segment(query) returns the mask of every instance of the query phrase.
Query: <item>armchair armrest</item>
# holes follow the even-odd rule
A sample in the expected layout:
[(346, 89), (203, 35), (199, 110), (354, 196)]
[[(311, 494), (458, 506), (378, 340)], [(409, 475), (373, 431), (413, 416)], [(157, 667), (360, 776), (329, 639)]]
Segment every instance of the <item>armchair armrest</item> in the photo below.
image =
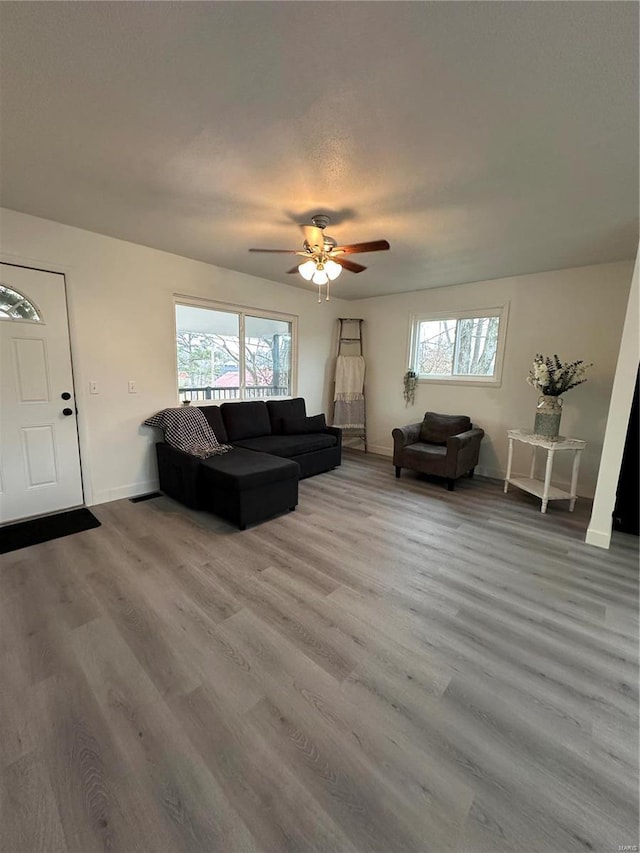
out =
[(411, 444), (416, 443), (419, 439), (422, 422), (411, 424), (401, 427), (392, 429), (392, 435), (394, 442), (394, 450), (399, 450)]
[(484, 430), (477, 428), (473, 428), (447, 439), (447, 477), (455, 478), (475, 467), (478, 461), (481, 441), (484, 436)]
[(473, 428), (469, 430), (451, 437), (447, 441), (447, 449), (453, 449), (457, 447), (458, 451), (472, 444), (479, 443), (484, 436), (484, 430), (477, 428)]

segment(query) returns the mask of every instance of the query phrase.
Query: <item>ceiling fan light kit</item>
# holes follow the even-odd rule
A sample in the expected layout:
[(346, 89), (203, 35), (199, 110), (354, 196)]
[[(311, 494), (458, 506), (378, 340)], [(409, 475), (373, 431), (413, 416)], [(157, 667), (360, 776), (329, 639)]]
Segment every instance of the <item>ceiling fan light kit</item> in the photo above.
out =
[(300, 274), (305, 280), (310, 281), (312, 278), (316, 270), (316, 263), (312, 260), (307, 260), (298, 266), (298, 270)]
[(336, 280), (341, 273), (342, 269), (339, 263), (338, 263), (330, 258), (324, 262), (324, 267), (326, 272), (330, 280)]
[(322, 287), (326, 285), (326, 301), (330, 300), (330, 282), (336, 279), (340, 275), (342, 268), (339, 264), (323, 255), (324, 261), (322, 258), (314, 259), (309, 259), (298, 266), (298, 271), (305, 280), (311, 281), (318, 286), (318, 301), (322, 302)]
[(305, 258), (303, 262), (289, 270), (288, 273), (299, 273), (306, 281), (310, 281), (318, 286), (318, 302), (322, 302), (322, 288), (326, 287), (326, 302), (330, 299), (330, 282), (336, 280), (344, 268), (353, 273), (363, 272), (367, 267), (345, 259), (341, 255), (386, 250), (390, 248), (388, 241), (382, 240), (339, 246), (334, 238), (324, 234), (324, 230), (329, 222), (329, 216), (319, 214), (312, 217), (312, 225), (300, 225), (304, 238), (304, 250), (248, 249), (253, 252), (283, 253), (299, 255)]

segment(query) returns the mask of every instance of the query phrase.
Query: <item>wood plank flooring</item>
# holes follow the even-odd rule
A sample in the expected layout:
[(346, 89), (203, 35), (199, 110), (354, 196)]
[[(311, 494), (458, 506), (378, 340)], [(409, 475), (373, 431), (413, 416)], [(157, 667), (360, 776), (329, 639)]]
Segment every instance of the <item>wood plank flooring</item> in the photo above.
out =
[(590, 506), (580, 500), (573, 515), (558, 501), (542, 516), (536, 498), (482, 478), (460, 480), (453, 494), (438, 483), (407, 473), (397, 481), (390, 460), (351, 452), (340, 469), (302, 482), (298, 510), (241, 533), (213, 516), (189, 511), (165, 497), (135, 504), (125, 500), (94, 507), (103, 527), (4, 556), (0, 573), (0, 850), (4, 853), (134, 853), (245, 853), (311, 853), (561, 853), (611, 851), (638, 844), (638, 539), (616, 534), (609, 553), (583, 544)]

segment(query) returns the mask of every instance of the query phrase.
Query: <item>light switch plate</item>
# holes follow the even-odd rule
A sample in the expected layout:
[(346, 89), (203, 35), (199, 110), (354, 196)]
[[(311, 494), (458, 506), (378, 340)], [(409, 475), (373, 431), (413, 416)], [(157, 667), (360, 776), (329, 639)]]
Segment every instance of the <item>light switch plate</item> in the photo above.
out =
[(98, 387), (98, 383), (95, 381), (91, 381), (89, 382), (90, 390), (90, 394), (98, 394), (99, 392)]
[(128, 393), (133, 394), (137, 393), (137, 384), (135, 380), (129, 380), (128, 385)]

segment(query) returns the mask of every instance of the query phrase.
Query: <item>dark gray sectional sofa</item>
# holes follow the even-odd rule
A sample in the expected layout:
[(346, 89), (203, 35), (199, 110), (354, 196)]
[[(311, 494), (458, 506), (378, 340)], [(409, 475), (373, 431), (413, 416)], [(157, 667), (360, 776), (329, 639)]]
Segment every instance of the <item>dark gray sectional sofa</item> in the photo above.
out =
[(225, 454), (202, 460), (184, 453), (163, 442), (156, 444), (161, 491), (192, 508), (208, 510), (238, 525), (241, 529), (296, 506), (298, 501), (298, 480), (332, 469), (341, 464), (341, 430), (324, 425), (324, 416), (307, 418), (304, 398), (279, 401), (252, 401), (200, 407), (219, 441), (233, 446), (233, 450)]

